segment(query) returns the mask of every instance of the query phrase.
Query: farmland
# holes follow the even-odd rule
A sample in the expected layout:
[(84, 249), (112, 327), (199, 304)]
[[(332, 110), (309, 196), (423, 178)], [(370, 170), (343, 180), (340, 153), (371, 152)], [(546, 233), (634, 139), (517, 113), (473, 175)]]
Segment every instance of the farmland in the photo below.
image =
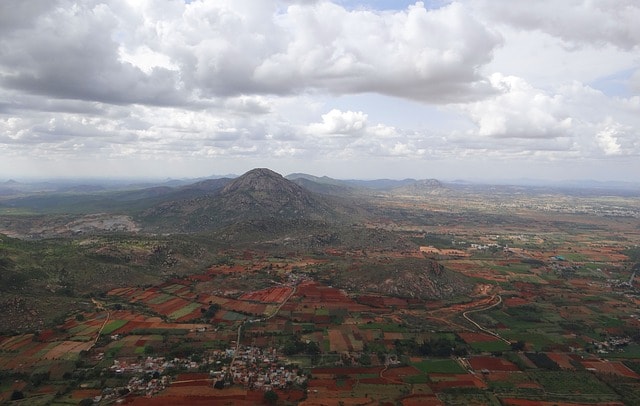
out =
[[(35, 403), (62, 405), (86, 403), (89, 398), (102, 405), (122, 399), (132, 404), (261, 404), (267, 391), (276, 393), (280, 404), (367, 404), (608, 405), (636, 404), (640, 397), (640, 276), (636, 276), (640, 237), (638, 217), (573, 213), (560, 200), (501, 196), (479, 198), (468, 194), (456, 197), (437, 195), (426, 201), (411, 197), (368, 201), (387, 217), (367, 223), (373, 242), (364, 248), (356, 233), (340, 235), (340, 242), (301, 248), (293, 239), (241, 244), (215, 244), (191, 270), (182, 269), (108, 285), (79, 296), (63, 316), (29, 332), (4, 332), (0, 337), (0, 402), (7, 402), (17, 391)], [(113, 237), (115, 246), (139, 247), (127, 239)], [(12, 242), (11, 252), (19, 252), (18, 243)], [(631, 208), (636, 201), (622, 199)], [(93, 240), (76, 245), (90, 246)]]

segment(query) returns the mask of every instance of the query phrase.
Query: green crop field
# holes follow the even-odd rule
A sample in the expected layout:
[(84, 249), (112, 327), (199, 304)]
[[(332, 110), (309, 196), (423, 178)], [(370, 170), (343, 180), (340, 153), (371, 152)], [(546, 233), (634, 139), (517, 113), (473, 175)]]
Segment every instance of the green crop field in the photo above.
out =
[(176, 320), (189, 314), (202, 306), (198, 303), (190, 303), (182, 308), (168, 315), (169, 319)]
[(510, 349), (510, 345), (503, 341), (499, 340), (498, 341), (476, 342), (469, 344), (471, 348), (475, 351), (480, 352), (489, 352), (502, 351), (506, 351)]
[(458, 364), (455, 360), (446, 358), (448, 359), (432, 359), (420, 361), (421, 362), (412, 363), (412, 365), (419, 370), (424, 373), (444, 373), (459, 374), (467, 372), (463, 367)]
[(556, 394), (599, 394), (614, 395), (615, 393), (603, 382), (599, 380), (592, 374), (588, 372), (578, 371), (544, 371), (539, 370), (535, 371), (529, 371), (528, 374), (531, 378), (543, 386), (546, 391)]
[(106, 326), (103, 329), (101, 333), (102, 335), (106, 335), (110, 334), (115, 331), (127, 324), (128, 320), (111, 320), (113, 321), (108, 322)]

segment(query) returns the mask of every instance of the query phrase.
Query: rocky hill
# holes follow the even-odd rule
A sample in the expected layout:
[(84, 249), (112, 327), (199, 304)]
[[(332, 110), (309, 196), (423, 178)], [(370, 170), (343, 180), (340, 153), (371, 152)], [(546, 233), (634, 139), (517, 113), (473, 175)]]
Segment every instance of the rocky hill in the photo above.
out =
[(239, 177), (228, 182), (224, 187), (209, 194), (194, 198), (178, 199), (158, 205), (144, 212), (139, 218), (145, 229), (170, 230), (181, 232), (197, 232), (221, 229), (228, 226), (249, 223), (262, 222), (277, 225), (286, 224), (290, 226), (311, 221), (332, 223), (343, 219), (346, 211), (337, 204), (304, 188), (268, 169), (258, 168), (250, 171)]
[(387, 295), (411, 298), (430, 299), (440, 299), (449, 298), (470, 293), (475, 285), (467, 277), (446, 268), (436, 261), (432, 259), (405, 258), (382, 263), (363, 264), (362, 269), (353, 270), (337, 275), (334, 281), (335, 285), (352, 291), (371, 292)]

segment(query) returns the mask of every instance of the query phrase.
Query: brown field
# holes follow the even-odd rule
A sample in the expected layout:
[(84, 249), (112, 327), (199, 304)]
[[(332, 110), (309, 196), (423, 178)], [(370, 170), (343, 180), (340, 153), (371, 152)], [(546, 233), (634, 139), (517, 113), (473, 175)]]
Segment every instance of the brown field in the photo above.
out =
[(469, 358), (468, 361), (472, 368), (477, 371), (487, 370), (492, 371), (519, 371), (519, 368), (514, 364), (502, 358), (486, 356), (475, 356)]
[(564, 369), (574, 370), (575, 366), (570, 362), (575, 359), (571, 355), (567, 354), (560, 353), (546, 352), (545, 354), (561, 368)]
[(403, 382), (404, 379), (413, 376), (419, 375), (422, 373), (414, 367), (410, 366), (405, 367), (390, 368), (381, 372), (381, 376), (385, 379), (389, 381), (398, 383)]
[(240, 300), (253, 301), (264, 303), (283, 303), (293, 290), (293, 288), (284, 286), (286, 287), (277, 287), (264, 289), (259, 291), (249, 292), (244, 294), (239, 297)]
[(409, 395), (401, 399), (401, 405), (404, 406), (444, 406), (444, 403), (438, 399), (435, 395)]
[(430, 373), (429, 377), (431, 381), (430, 385), (434, 391), (442, 391), (451, 388), (486, 388), (487, 386), (485, 382), (480, 377), (469, 374), (450, 374)]
[(627, 377), (635, 379), (640, 379), (640, 375), (636, 373), (621, 363), (616, 361), (598, 360), (586, 360), (581, 362), (584, 367), (588, 369), (592, 369), (600, 373), (613, 374)]

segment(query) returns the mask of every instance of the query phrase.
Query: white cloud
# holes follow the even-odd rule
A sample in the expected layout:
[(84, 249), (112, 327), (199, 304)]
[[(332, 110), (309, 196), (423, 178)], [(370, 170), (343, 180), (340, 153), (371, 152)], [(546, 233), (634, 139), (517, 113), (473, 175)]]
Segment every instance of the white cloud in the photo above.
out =
[(182, 3), (73, 1), (59, 0), (59, 4), (46, 14), (34, 13), (31, 22), (11, 30), (0, 40), (2, 81), (6, 87), (59, 98), (72, 98), (113, 103), (137, 103), (167, 105), (184, 104), (195, 100), (246, 94), (291, 94), (310, 89), (339, 93), (375, 92), (437, 103), (473, 98), (487, 89), (477, 69), (491, 60), (492, 51), (501, 42), (498, 36), (479, 22), (461, 5), (456, 3), (434, 10), (428, 10), (419, 2), (405, 10), (380, 12), (346, 9), (330, 2), (294, 3), (283, 9), (278, 1), (227, 1)]
[(607, 125), (606, 128), (597, 133), (596, 138), (598, 144), (606, 155), (617, 155), (621, 153), (621, 146), (618, 142), (617, 136), (618, 134), (618, 126)]
[(308, 126), (308, 132), (312, 134), (325, 135), (350, 136), (362, 135), (367, 125), (367, 115), (362, 112), (358, 112), (348, 111), (344, 112), (334, 109), (322, 115), (322, 123), (314, 123)]
[(534, 88), (521, 78), (496, 73), (491, 76), (491, 83), (498, 93), (484, 100), (459, 106), (464, 110), (468, 112), (471, 118), (478, 127), (478, 135), (501, 138), (555, 138), (567, 136), (572, 127), (572, 119), (564, 109), (562, 96), (558, 95), (549, 96), (544, 92)]
[(298, 5), (290, 6), (285, 14), (276, 19), (278, 26), (288, 34), (283, 47), (277, 50), (256, 67), (254, 77), (256, 82), (270, 85), (273, 92), (287, 92), (306, 87), (325, 89), (337, 93), (375, 92), (437, 103), (474, 98), (486, 91), (485, 83), (477, 71), (478, 67), (490, 61), (493, 49), (500, 43), (500, 37), (474, 19), (463, 6), (455, 3), (436, 10), (428, 10), (419, 2), (403, 11), (382, 13), (363, 10), (350, 11), (329, 2), (319, 2), (313, 7)]
[(632, 75), (629, 80), (629, 84), (631, 89), (632, 89), (635, 94), (640, 94), (640, 69), (637, 69)]

